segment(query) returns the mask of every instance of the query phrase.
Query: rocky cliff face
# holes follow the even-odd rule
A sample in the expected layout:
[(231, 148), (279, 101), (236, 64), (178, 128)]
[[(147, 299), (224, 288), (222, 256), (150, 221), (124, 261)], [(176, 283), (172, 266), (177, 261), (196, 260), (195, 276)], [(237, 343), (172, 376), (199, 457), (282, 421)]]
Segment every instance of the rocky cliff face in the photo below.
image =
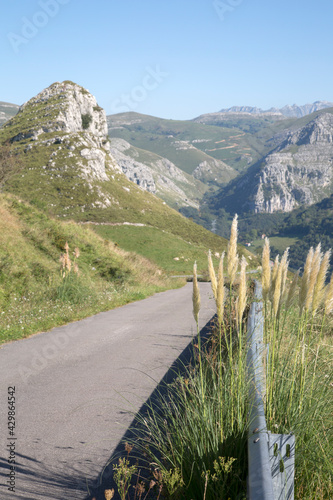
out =
[[(111, 153), (127, 178), (138, 185), (139, 187), (157, 195), (168, 202), (172, 206), (190, 206), (199, 208), (198, 195), (204, 191), (205, 187), (198, 181), (189, 175), (186, 174), (167, 159), (150, 152), (139, 150), (131, 145), (123, 139), (117, 138), (111, 138)], [(142, 155), (146, 156), (143, 159)]]
[(56, 151), (52, 151), (48, 164), (55, 166), (57, 157), (65, 156), (58, 151), (64, 149), (67, 153), (68, 160), (75, 157), (83, 177), (101, 180), (109, 180), (105, 169), (110, 168), (120, 170), (110, 154), (110, 146), (107, 134), (106, 116), (104, 110), (98, 106), (95, 97), (82, 87), (69, 81), (61, 83), (56, 82), (22, 105), (14, 118), (5, 124), (4, 131), (10, 134), (10, 142), (25, 146), (23, 150), (27, 153), (38, 146), (44, 148), (53, 144), (59, 145)]
[(304, 127), (289, 133), (287, 139), (271, 154), (265, 158), (259, 175), (257, 179), (257, 186), (254, 193), (252, 209), (256, 212), (266, 212), (270, 213), (281, 210), (287, 213), (300, 205), (310, 205), (319, 201), (333, 192), (333, 113), (322, 113)]

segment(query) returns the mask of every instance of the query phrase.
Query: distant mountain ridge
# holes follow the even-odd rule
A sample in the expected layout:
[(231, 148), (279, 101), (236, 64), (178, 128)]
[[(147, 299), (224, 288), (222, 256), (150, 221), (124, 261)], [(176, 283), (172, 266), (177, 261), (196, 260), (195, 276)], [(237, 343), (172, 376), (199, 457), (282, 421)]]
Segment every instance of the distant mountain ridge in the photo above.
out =
[(316, 102), (299, 106), (295, 104), (291, 105), (286, 105), (281, 108), (277, 108), (273, 107), (267, 110), (262, 110), (261, 108), (248, 106), (234, 106), (230, 108), (220, 110), (219, 113), (244, 114), (244, 113), (254, 115), (282, 115), (289, 118), (300, 118), (307, 115), (320, 110), (327, 108), (333, 107), (333, 103), (328, 101), (316, 101)]
[(304, 118), (298, 119), (301, 124), (298, 128), (285, 131), (283, 140), (271, 151), (255, 164), (250, 167), (244, 175), (240, 176), (218, 192), (210, 201), (211, 206), (223, 208), (229, 212), (270, 213), (279, 212), (289, 212), (303, 205), (309, 206), (320, 201), (333, 193), (333, 109), (316, 114), (308, 123), (304, 123)]
[(0, 126), (3, 124), (15, 115), (18, 111), (19, 110), (19, 106), (15, 104), (0, 101)]

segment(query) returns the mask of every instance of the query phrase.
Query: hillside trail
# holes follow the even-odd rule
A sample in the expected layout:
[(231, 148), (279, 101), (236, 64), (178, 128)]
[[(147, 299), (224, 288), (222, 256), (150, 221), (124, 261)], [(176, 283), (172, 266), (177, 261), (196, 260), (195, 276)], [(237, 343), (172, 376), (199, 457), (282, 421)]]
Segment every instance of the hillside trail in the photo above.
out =
[[(43, 333), (5, 345), (0, 350), (0, 499), (25, 500), (84, 499), (103, 469), (137, 412), (196, 334), (196, 326), (192, 313), (192, 286), (190, 282), (182, 288), (159, 293), (149, 298)], [(209, 283), (200, 283), (201, 298), (200, 329), (206, 324), (216, 312)], [(11, 400), (11, 411), (8, 407), (8, 396)], [(12, 483), (16, 491), (10, 490)]]

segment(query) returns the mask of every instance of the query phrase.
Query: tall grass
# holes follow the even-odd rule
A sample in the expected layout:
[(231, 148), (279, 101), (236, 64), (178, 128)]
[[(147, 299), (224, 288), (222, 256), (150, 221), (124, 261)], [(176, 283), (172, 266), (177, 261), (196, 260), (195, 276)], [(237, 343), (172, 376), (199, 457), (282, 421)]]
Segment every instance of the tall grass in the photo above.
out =
[(21, 338), (125, 304), (129, 302), (147, 297), (155, 292), (179, 286), (180, 282), (168, 280), (157, 266), (143, 257), (123, 250), (118, 246), (101, 238), (88, 228), (71, 222), (66, 223), (50, 218), (34, 207), (13, 196), (0, 194), (0, 343)]
[[(285, 433), (294, 432), (296, 440), (295, 499), (330, 499), (333, 494), (333, 461), (332, 444), (333, 440), (332, 355), (332, 320), (329, 316), (331, 309), (331, 285), (325, 285), (330, 253), (322, 254), (320, 244), (315, 250), (311, 248), (308, 254), (299, 288), (297, 287), (298, 273), (293, 277), (288, 290), (285, 284), (287, 273), (287, 250), (275, 270), (275, 279), (267, 280), (267, 270), (263, 275), (263, 287), (266, 291), (265, 311), (265, 326), (266, 342), (270, 345), (267, 366), (267, 389), (266, 414), (268, 427), (272, 432)], [(263, 271), (267, 257), (264, 247), (263, 260)]]
[[(247, 438), (248, 384), (246, 373), (245, 330), (243, 324), (243, 316), (246, 305), (246, 260), (242, 260), (240, 282), (236, 284), (236, 274), (238, 265), (237, 244), (237, 218), (233, 226), (234, 235), (232, 244), (229, 248), (226, 261), (232, 263), (232, 279), (234, 286), (226, 289), (225, 284), (224, 253), (220, 258), (216, 277), (211, 252), (208, 256), (208, 265), (217, 311), (216, 323), (209, 340), (203, 343), (198, 326), (200, 299), (196, 275), (196, 264), (194, 268), (193, 291), (193, 312), (197, 327), (197, 337), (193, 341), (193, 360), (159, 396), (158, 401), (151, 404), (144, 416), (139, 416), (139, 432), (132, 445), (148, 454), (148, 462), (161, 472), (164, 498), (212, 499), (219, 498), (246, 498), (247, 459), (246, 454)], [(228, 292), (231, 297), (227, 300)]]
[[(149, 498), (191, 499), (246, 498), (248, 412), (249, 408), (249, 377), (246, 365), (246, 332), (245, 323), (247, 307), (251, 299), (251, 288), (247, 281), (246, 269), (247, 263), (244, 258), (240, 260), (240, 274), (238, 255), (235, 251), (237, 240), (237, 218), (235, 217), (226, 260), (223, 253), (216, 273), (212, 255), (208, 253), (208, 269), (217, 311), (215, 323), (208, 341), (201, 339), (198, 324), (200, 309), (200, 295), (194, 265), (193, 296), (193, 312), (197, 327), (197, 337), (193, 341), (193, 359), (160, 394), (158, 398), (149, 404), (146, 413), (138, 417), (137, 435), (132, 444), (147, 457), (147, 468), (160, 478), (158, 494)], [(262, 276), (265, 311), (265, 337), (269, 347), (266, 362), (266, 417), (268, 429), (275, 433), (295, 433), (296, 440), (295, 499), (329, 499), (333, 497), (333, 475), (332, 432), (333, 426), (332, 381), (332, 347), (333, 275), (326, 285), (329, 253), (323, 254), (319, 246), (310, 250), (302, 277), (288, 273), (288, 249), (271, 265), (269, 243), (266, 239), (263, 251)]]

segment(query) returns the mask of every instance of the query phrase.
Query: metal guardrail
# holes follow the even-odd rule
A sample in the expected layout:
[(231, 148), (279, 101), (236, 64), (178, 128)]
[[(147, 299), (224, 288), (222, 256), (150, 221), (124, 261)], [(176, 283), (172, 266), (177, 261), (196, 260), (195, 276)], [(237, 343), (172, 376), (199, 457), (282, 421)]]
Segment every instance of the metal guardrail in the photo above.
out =
[(255, 280), (255, 295), (256, 301), (251, 304), (247, 327), (248, 345), (247, 365), (251, 382), (250, 391), (250, 406), (249, 417), (250, 425), (248, 437), (248, 500), (294, 500), (294, 473), (295, 437), (291, 435), (272, 434), (268, 431), (265, 416), (264, 401), (266, 390), (263, 360), (264, 352), (263, 334), (264, 330), (264, 321), (261, 285)]

